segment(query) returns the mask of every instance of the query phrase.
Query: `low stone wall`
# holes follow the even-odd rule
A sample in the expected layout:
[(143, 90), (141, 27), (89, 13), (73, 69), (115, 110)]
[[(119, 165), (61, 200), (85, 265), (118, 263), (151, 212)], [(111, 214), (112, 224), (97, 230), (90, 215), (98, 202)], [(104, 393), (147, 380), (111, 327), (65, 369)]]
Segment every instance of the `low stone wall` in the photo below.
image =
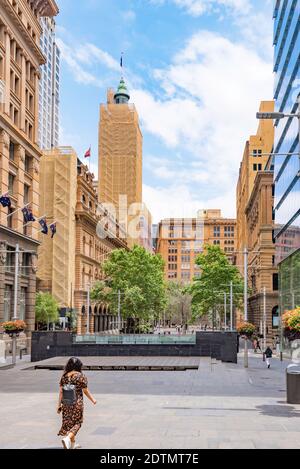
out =
[(62, 332), (33, 332), (32, 337), (31, 362), (35, 362), (60, 356), (78, 356), (82, 357), (89, 356), (196, 356), (211, 357), (226, 362), (237, 363), (237, 333), (233, 332), (200, 332), (196, 334), (196, 344), (149, 344), (145, 345), (131, 344), (98, 344), (74, 343), (72, 333)]

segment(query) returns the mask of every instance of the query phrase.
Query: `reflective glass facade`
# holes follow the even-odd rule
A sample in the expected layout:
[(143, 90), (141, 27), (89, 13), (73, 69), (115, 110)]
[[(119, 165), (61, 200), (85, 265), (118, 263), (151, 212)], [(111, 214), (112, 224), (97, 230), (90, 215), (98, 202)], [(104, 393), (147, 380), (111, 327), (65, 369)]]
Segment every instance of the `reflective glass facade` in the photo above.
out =
[[(281, 306), (282, 310), (290, 309), (300, 303), (300, 264), (299, 260), (300, 250), (300, 157), (296, 153), (300, 151), (299, 142), (299, 119), (291, 117), (275, 121), (275, 137), (274, 150), (276, 154), (274, 164), (275, 186), (275, 218), (276, 228), (275, 232), (276, 246), (276, 256), (280, 271), (280, 280)], [(276, 0), (274, 6), (274, 62), (275, 82), (274, 86), (275, 110), (289, 114), (298, 113), (298, 101), (300, 94), (300, 0)]]
[(59, 146), (59, 104), (60, 82), (60, 52), (56, 43), (55, 32), (55, 21), (51, 18), (41, 18), (41, 24), (43, 31), (40, 44), (42, 51), (46, 59), (46, 63), (41, 68), (41, 74), (39, 94), (39, 146), (43, 149), (48, 150)]

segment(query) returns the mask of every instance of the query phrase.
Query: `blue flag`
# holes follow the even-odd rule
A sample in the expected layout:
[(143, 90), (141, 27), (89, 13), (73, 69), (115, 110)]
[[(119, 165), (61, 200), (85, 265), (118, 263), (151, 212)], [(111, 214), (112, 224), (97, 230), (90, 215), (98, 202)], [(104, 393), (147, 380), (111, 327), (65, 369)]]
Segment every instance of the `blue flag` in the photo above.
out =
[(26, 207), (25, 206), (22, 210), (23, 215), (25, 224), (29, 223), (30, 222), (35, 222), (35, 219), (31, 210)]
[(53, 239), (57, 231), (57, 228), (56, 223), (54, 223), (50, 225), (50, 229), (52, 234), (51, 233), (51, 238)]
[(11, 206), (11, 201), (9, 197), (5, 195), (5, 196), (0, 197), (0, 203), (4, 208), (8, 207), (9, 209)]
[(42, 228), (42, 231), (41, 232), (46, 235), (48, 234), (48, 228), (46, 219), (43, 219), (39, 220), (39, 223)]

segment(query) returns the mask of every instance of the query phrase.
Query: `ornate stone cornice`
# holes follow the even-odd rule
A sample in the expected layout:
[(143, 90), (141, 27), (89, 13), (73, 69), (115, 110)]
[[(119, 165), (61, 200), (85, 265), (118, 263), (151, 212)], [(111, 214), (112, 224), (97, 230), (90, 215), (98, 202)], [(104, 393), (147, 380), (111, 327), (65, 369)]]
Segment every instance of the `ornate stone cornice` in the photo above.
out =
[(44, 17), (51, 17), (55, 16), (59, 13), (59, 9), (55, 1), (56, 0), (31, 0), (31, 4), (33, 9), (37, 12), (39, 16)]

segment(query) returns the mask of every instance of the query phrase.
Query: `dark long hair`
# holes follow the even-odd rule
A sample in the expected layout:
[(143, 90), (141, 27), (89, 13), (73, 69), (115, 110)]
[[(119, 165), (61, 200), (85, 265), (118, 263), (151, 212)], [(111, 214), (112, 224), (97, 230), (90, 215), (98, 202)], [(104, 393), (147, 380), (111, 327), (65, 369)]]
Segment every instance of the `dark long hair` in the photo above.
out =
[(76, 371), (81, 373), (83, 365), (80, 359), (75, 357), (73, 357), (69, 359), (65, 367), (63, 375), (65, 375), (73, 371)]

